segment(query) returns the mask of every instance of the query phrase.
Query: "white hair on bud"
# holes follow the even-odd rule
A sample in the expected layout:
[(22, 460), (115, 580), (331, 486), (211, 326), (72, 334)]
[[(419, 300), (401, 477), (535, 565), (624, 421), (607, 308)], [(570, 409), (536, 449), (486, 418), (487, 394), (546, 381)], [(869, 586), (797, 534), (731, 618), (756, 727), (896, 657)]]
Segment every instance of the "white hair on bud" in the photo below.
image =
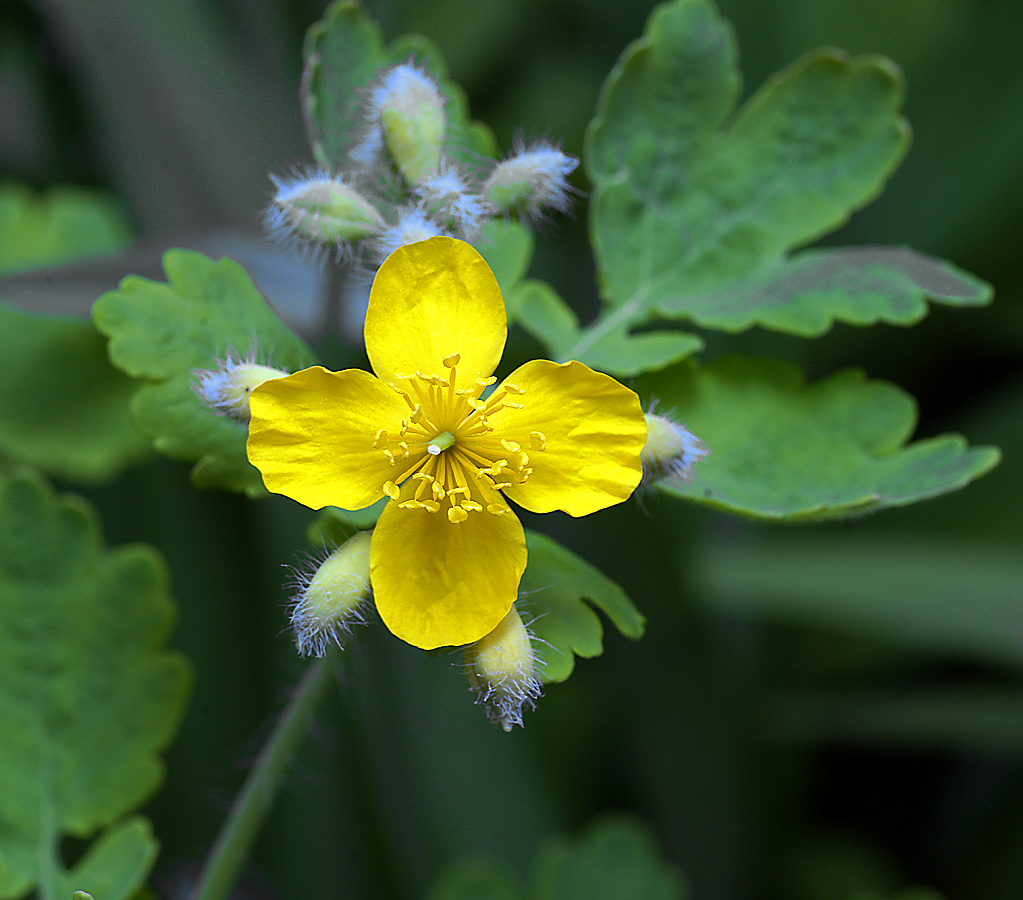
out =
[(472, 189), (467, 178), (462, 175), (456, 167), (448, 162), (442, 162), (439, 171), (435, 174), (421, 179), (412, 189), (413, 195), (419, 198), (424, 209), (428, 210), (437, 220), (447, 222), (463, 239), (471, 241), (477, 239), (485, 221), (492, 213), (492, 207)]
[(571, 211), (573, 190), (566, 179), (579, 166), (579, 159), (561, 151), (560, 145), (542, 138), (527, 146), (522, 137), (517, 137), (511, 154), (493, 168), (483, 188), (483, 193), (488, 199), (505, 194), (514, 200), (513, 206), (520, 208), (534, 221), (543, 218), (542, 209), (549, 208), (564, 213)]
[(380, 263), (399, 247), (438, 236), (447, 236), (448, 232), (427, 215), (419, 204), (400, 210), (396, 224), (382, 230), (370, 243), (371, 254)]
[(223, 358), (216, 359), (216, 369), (192, 369), (193, 382), (192, 388), (205, 406), (217, 415), (228, 416), (246, 424), (250, 420), (249, 397), (255, 387), (269, 379), (287, 376), (287, 372), (259, 362), (255, 340), (251, 350), (243, 356), (229, 346)]

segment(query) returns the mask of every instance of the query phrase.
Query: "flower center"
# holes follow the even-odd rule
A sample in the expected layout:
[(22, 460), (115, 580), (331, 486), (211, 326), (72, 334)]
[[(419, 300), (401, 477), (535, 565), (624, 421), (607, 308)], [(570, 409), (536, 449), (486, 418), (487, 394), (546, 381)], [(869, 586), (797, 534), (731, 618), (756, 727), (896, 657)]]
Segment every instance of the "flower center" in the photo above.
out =
[(543, 451), (547, 440), (541, 432), (511, 433), (499, 431), (490, 418), (504, 408), (521, 409), (524, 390), (506, 382), (484, 401), (482, 393), (497, 381), (492, 377), (476, 380), (472, 387), (456, 388), (456, 369), (461, 355), (455, 354), (442, 360), (449, 377), (421, 374), (399, 375), (400, 383), (390, 385), (405, 401), (410, 411), (395, 435), (379, 430), (372, 445), (386, 455), (397, 476), (385, 482), (382, 490), (404, 509), (424, 509), (433, 514), (444, 508), (448, 520), (456, 524), (466, 520), (471, 513), (485, 511), (498, 516), (509, 511), (498, 492), (512, 484), (525, 482), (533, 471), (527, 451)]

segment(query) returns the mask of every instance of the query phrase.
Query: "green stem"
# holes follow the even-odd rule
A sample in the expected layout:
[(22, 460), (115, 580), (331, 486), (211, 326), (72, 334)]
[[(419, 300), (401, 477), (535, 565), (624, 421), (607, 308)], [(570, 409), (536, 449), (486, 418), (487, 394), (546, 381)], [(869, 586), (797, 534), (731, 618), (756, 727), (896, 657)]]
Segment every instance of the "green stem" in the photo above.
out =
[(192, 900), (223, 900), (230, 891), (247, 859), (252, 845), (274, 801), (277, 789), (296, 750), (307, 732), (309, 723), (317, 707), (333, 683), (335, 667), (340, 658), (340, 649), (332, 645), (323, 657), (316, 660), (309, 666), (287, 706), (281, 714), (272, 733), (234, 803), (226, 821), (208, 856)]

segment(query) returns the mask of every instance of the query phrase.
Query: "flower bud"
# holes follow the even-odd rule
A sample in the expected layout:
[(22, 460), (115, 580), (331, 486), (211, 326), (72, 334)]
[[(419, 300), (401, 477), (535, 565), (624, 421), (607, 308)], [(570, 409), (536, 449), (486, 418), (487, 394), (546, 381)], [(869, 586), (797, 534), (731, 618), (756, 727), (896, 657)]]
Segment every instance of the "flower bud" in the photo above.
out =
[(695, 464), (709, 454), (697, 436), (682, 424), (665, 415), (655, 415), (652, 411), (646, 414), (647, 439), (641, 454), (644, 481), (657, 480), (669, 476), (677, 477), (688, 482)]
[(386, 147), (405, 179), (415, 185), (424, 178), (437, 172), (441, 162), (441, 151), (446, 131), (445, 101), (433, 79), (414, 65), (406, 63), (387, 70), (372, 95), (368, 116), (370, 120), (379, 122)]
[(522, 708), (532, 709), (542, 692), (542, 685), (537, 675), (536, 661), (529, 633), (513, 604), (508, 613), (491, 633), (465, 649), (466, 670), (470, 688), (476, 695), (476, 702), (484, 705), (488, 718), (508, 732), (516, 725), (522, 725)]
[(433, 219), (443, 223), (467, 240), (477, 238), (484, 222), (490, 212), (490, 206), (470, 188), (466, 179), (452, 166), (443, 164), (436, 174), (426, 176), (415, 185), (413, 192)]
[(371, 243), (374, 257), (381, 262), (399, 247), (412, 243), (447, 234), (443, 228), (424, 214), (420, 207), (410, 207), (400, 211), (396, 225), (382, 229)]
[(193, 388), (205, 405), (218, 415), (225, 415), (247, 424), (250, 417), (249, 399), (252, 391), (265, 381), (286, 376), (288, 372), (255, 362), (255, 350), (242, 359), (233, 350), (229, 350), (223, 360), (217, 360), (217, 370), (193, 370), (194, 383)]
[(340, 646), (343, 638), (350, 630), (352, 625), (365, 623), (365, 601), (370, 597), (370, 555), (371, 531), (363, 531), (358, 533), (330, 554), (312, 574), (300, 573), (297, 594), (293, 599), (291, 609), (291, 622), (296, 646), (300, 655), (322, 657), (332, 642)]
[(578, 166), (578, 159), (562, 152), (559, 147), (546, 141), (539, 141), (528, 147), (518, 145), (512, 155), (496, 165), (485, 182), (483, 189), (484, 198), (499, 211), (523, 211), (535, 220), (540, 216), (543, 206), (567, 213), (571, 207), (570, 190), (566, 177)]
[(266, 229), (271, 238), (282, 243), (292, 243), (302, 247), (321, 249), (331, 246), (339, 250), (348, 243), (370, 236), (381, 228), (384, 223), (379, 213), (369, 200), (340, 178), (332, 176), (326, 170), (316, 170), (301, 177), (282, 179), (271, 176), (276, 188), (275, 195), (265, 217)]

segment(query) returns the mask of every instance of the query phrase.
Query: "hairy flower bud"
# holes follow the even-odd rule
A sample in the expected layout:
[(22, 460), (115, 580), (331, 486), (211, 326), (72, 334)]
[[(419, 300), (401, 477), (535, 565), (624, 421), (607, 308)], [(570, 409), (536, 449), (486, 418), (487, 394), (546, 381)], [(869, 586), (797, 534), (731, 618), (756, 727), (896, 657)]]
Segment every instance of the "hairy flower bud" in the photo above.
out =
[(282, 179), (271, 176), (277, 190), (265, 217), (266, 229), (271, 238), (278, 241), (316, 250), (332, 247), (339, 251), (348, 243), (368, 237), (383, 227), (383, 220), (373, 204), (355, 188), (324, 170), (315, 170), (301, 177)]
[(365, 601), (370, 597), (370, 553), (371, 531), (363, 531), (358, 533), (330, 554), (313, 573), (299, 573), (298, 593), (292, 600), (291, 621), (296, 646), (300, 655), (322, 657), (331, 643), (339, 644), (352, 627), (365, 621)]
[(698, 437), (682, 424), (665, 415), (655, 415), (652, 411), (646, 414), (647, 439), (640, 457), (643, 468), (644, 481), (657, 480), (670, 475), (688, 481), (695, 463), (710, 454)]
[(268, 380), (289, 375), (287, 371), (260, 364), (255, 361), (255, 350), (242, 359), (233, 350), (229, 350), (223, 360), (217, 360), (217, 370), (193, 370), (193, 388), (205, 405), (218, 415), (225, 415), (247, 424), (250, 417), (249, 399), (252, 391), (258, 386)]
[(409, 207), (399, 212), (397, 224), (384, 228), (374, 239), (371, 244), (374, 257), (380, 262), (401, 246), (426, 240), (430, 238), (447, 234), (444, 230), (418, 207)]
[(447, 126), (444, 105), (445, 101), (433, 79), (410, 62), (393, 67), (385, 72), (378, 87), (372, 93), (368, 116), (371, 122), (378, 122), (388, 151), (406, 180), (415, 185), (424, 178), (437, 172), (440, 166), (442, 148)]
[(566, 213), (571, 208), (570, 189), (566, 178), (578, 165), (578, 159), (562, 152), (559, 147), (546, 141), (539, 141), (528, 147), (519, 144), (511, 155), (496, 165), (485, 182), (483, 189), (483, 197), (498, 210), (524, 212), (535, 220), (541, 215), (542, 208), (547, 207)]
[(414, 195), (419, 198), (424, 209), (436, 220), (445, 224), (464, 239), (472, 240), (478, 237), (483, 224), (491, 212), (491, 207), (476, 193), (471, 189), (466, 178), (461, 175), (455, 167), (442, 163), (439, 171), (420, 180), (413, 190)]
[(514, 725), (522, 725), (522, 712), (524, 708), (532, 709), (542, 692), (542, 685), (537, 675), (536, 661), (529, 633), (513, 604), (506, 616), (490, 634), (465, 649), (466, 670), (470, 688), (476, 695), (476, 702), (483, 705), (490, 721), (500, 725), (506, 732), (511, 731)]

